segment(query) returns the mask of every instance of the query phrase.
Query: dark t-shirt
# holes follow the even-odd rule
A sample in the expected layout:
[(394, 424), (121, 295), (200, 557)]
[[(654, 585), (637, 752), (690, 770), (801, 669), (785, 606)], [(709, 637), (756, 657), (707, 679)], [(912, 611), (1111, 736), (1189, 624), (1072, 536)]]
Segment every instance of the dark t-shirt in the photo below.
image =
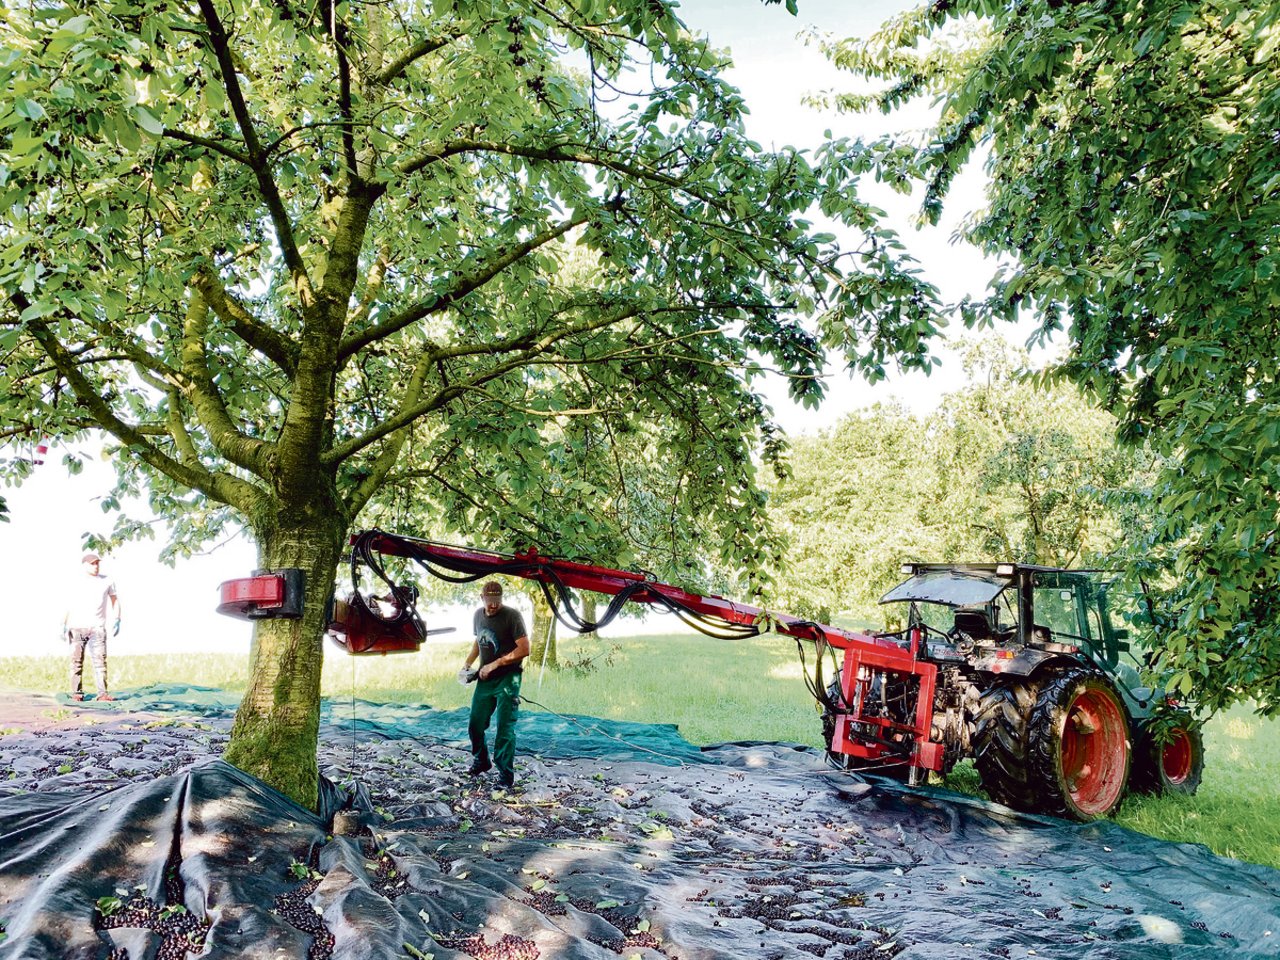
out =
[[(516, 639), (528, 635), (520, 611), (502, 605), (494, 616), (488, 616), (483, 607), (476, 611), (473, 623), (480, 654), (479, 663), (483, 665), (490, 663), (516, 649)], [(522, 663), (500, 667), (488, 676), (490, 680), (509, 674), (522, 671)]]

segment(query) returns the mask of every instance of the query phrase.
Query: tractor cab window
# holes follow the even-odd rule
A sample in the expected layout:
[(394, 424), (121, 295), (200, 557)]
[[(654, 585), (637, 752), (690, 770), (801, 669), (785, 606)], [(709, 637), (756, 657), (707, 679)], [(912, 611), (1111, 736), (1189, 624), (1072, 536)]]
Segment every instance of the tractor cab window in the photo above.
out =
[(920, 622), (938, 634), (948, 634), (952, 628), (954, 615), (951, 608), (940, 604), (934, 603), (921, 602), (912, 604), (912, 612), (911, 622)]
[(1008, 639), (1018, 636), (1019, 614), (1017, 599), (1017, 591), (1013, 589), (1006, 589), (1000, 593), (994, 602), (994, 612), (997, 622), (993, 625), (999, 638)]
[(1084, 585), (1080, 578), (1051, 574), (1037, 574), (1033, 594), (1035, 624), (1049, 628), (1052, 641), (1067, 643), (1089, 642), (1099, 637), (1098, 626), (1089, 623), (1086, 606), (1082, 601), (1079, 588)]
[(1097, 593), (1097, 604), (1099, 615), (1104, 627), (1106, 642), (1114, 648), (1120, 661), (1127, 663), (1137, 671), (1145, 669), (1147, 652), (1136, 640), (1137, 633), (1132, 625), (1138, 620), (1138, 598), (1123, 588), (1118, 580), (1100, 581)]

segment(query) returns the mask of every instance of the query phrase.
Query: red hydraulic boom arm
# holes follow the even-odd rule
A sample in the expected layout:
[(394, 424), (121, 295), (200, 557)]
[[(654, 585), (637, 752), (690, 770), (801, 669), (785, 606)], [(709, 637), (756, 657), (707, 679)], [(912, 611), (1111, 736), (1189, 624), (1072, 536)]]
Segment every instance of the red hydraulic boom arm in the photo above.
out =
[[(348, 654), (361, 655), (418, 651), (429, 632), (416, 609), (417, 587), (395, 584), (382, 565), (383, 556), (410, 559), (438, 578), (461, 583), (495, 575), (517, 576), (540, 583), (554, 615), (569, 627), (584, 632), (607, 624), (628, 601), (664, 608), (704, 634), (725, 639), (743, 639), (772, 630), (815, 645), (818, 665), (827, 649), (843, 650), (839, 684), (824, 690), (819, 665), (809, 688), (834, 718), (829, 751), (860, 759), (865, 764), (906, 764), (913, 770), (941, 770), (944, 762), (944, 745), (934, 738), (935, 665), (921, 657), (922, 636), (917, 626), (903, 636), (856, 633), (716, 597), (692, 593), (644, 574), (542, 556), (535, 550), (509, 555), (449, 545), (372, 530), (351, 537), (352, 592), (344, 598), (333, 599), (327, 632)], [(302, 616), (303, 577), (301, 570), (257, 571), (253, 577), (223, 582), (219, 612), (248, 619)], [(569, 590), (585, 589), (614, 598), (597, 622), (584, 621), (575, 611)], [(360, 568), (364, 566), (387, 586), (385, 595), (366, 597), (360, 591)]]
[(844, 649), (856, 643), (900, 649), (879, 638), (822, 625), (714, 596), (694, 594), (641, 573), (602, 567), (543, 556), (533, 549), (513, 555), (507, 555), (375, 532), (370, 533), (369, 547), (382, 555), (430, 560), (454, 570), (462, 569), (518, 576), (548, 584), (558, 582), (564, 586), (614, 596), (625, 593), (627, 601), (673, 609), (728, 626), (754, 628), (733, 636), (751, 636), (764, 631), (761, 627), (766, 623), (779, 633)]
[[(397, 612), (391, 617), (377, 611), (355, 592), (349, 601), (336, 601), (329, 634), (349, 653), (366, 654), (416, 650), (428, 633), (412, 604), (417, 592), (393, 584), (382, 568), (381, 557), (408, 558), (442, 579), (463, 583), (493, 575), (517, 576), (540, 583), (556, 616), (574, 630), (585, 631), (607, 623), (627, 602), (649, 604), (673, 612), (686, 623), (711, 636), (728, 639), (755, 636), (769, 630), (815, 644), (820, 659), (823, 646), (844, 651), (831, 750), (869, 762), (904, 763), (924, 769), (942, 769), (944, 745), (931, 740), (936, 667), (918, 656), (921, 637), (916, 630), (898, 639), (841, 629), (708, 595), (695, 594), (640, 573), (544, 556), (533, 549), (510, 555), (445, 544), (373, 530), (351, 537), (353, 580), (360, 564), (366, 565), (391, 587), (386, 599)], [(567, 590), (589, 590), (615, 598), (597, 624), (584, 621), (575, 613)], [(885, 709), (884, 699), (889, 688), (914, 695), (914, 703), (895, 711)], [(827, 696), (819, 684), (814, 693), (821, 699)]]

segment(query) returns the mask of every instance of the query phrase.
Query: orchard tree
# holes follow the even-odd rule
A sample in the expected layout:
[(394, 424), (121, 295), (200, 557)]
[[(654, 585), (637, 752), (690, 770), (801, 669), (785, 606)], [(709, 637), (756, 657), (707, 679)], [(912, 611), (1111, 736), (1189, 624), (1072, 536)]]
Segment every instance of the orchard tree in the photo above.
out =
[(933, 496), (939, 468), (927, 456), (926, 426), (922, 419), (895, 404), (879, 404), (843, 417), (833, 428), (817, 435), (794, 437), (789, 458), (789, 476), (777, 483), (768, 503), (774, 529), (787, 540), (774, 587), (781, 610), (828, 623), (849, 612), (863, 625), (880, 626), (877, 600), (898, 580), (901, 563), (907, 559), (940, 559), (938, 533), (929, 526), (927, 503)]
[[(497, 549), (528, 545), (572, 556), (593, 520), (556, 504), (553, 456), (570, 420), (600, 418), (658, 429), (655, 453), (690, 467), (674, 507), (688, 515), (697, 503), (705, 550), (746, 570), (763, 570), (770, 548), (751, 458), (770, 414), (755, 389), (765, 366), (790, 378), (795, 397), (816, 404), (827, 351), (874, 379), (891, 363), (925, 367), (936, 302), (856, 190), (874, 156), (850, 142), (767, 152), (744, 135), (742, 98), (718, 76), (725, 61), (679, 22), (667, 0), (451, 0), (350, 3), (237, 0), (79, 4), (51, 2), (4, 8), (0, 122), (0, 338), (3, 416), (12, 436), (71, 438), (103, 430), (117, 458), (120, 502), (141, 493), (189, 549), (233, 518), (253, 532), (263, 569), (302, 568), (306, 585), (303, 617), (256, 624), (249, 681), (225, 758), (307, 805), (316, 802), (318, 706), (325, 609), (349, 530), (408, 507)], [(587, 248), (602, 266), (586, 275), (560, 270), (574, 247)], [(613, 484), (602, 475), (574, 481), (601, 486), (580, 500), (604, 502)], [(817, 213), (847, 232), (844, 246), (811, 225)]]
[(1130, 505), (1142, 502), (1153, 484), (1153, 458), (1145, 448), (1121, 445), (1116, 438), (1116, 420), (1070, 384), (1025, 374), (1030, 357), (993, 335), (962, 344), (961, 360), (971, 386), (947, 396), (927, 422), (929, 459), (937, 471), (933, 497), (927, 498), (930, 526), (940, 534), (941, 556), (951, 560), (979, 559), (1059, 566), (1112, 565), (1127, 536), (1143, 528)]
[(1174, 669), (1176, 688), (1214, 706), (1252, 695), (1266, 712), (1280, 711), (1280, 551), (1277, 547), (1280, 494), (1280, 147), (1280, 3), (1230, 0), (959, 1), (932, 3), (896, 19), (869, 41), (844, 41), (827, 47), (834, 62), (865, 78), (889, 83), (879, 94), (841, 97), (844, 106), (893, 109), (924, 93), (935, 96), (937, 125), (917, 155), (926, 218), (935, 221), (957, 172), (984, 151), (988, 157), (988, 203), (967, 228), (968, 239), (1008, 262), (994, 279), (988, 299), (969, 305), (971, 323), (1033, 311), (1047, 332), (1065, 328), (1071, 351), (1059, 372), (1084, 387), (1119, 416), (1122, 437), (1151, 445), (1167, 462), (1156, 489), (1157, 520), (1148, 541), (1134, 544), (1133, 571), (1161, 588), (1155, 610), (1165, 666)]
[(901, 578), (901, 562), (1019, 562), (1062, 566), (1108, 564), (1117, 548), (1141, 526), (1154, 475), (1149, 454), (1116, 441), (1116, 421), (1069, 384), (1042, 382), (1023, 374), (1028, 356), (992, 336), (958, 345), (970, 385), (947, 395), (931, 415), (913, 415), (898, 406), (881, 404), (845, 417), (830, 432), (794, 440), (790, 477), (779, 485), (769, 504), (775, 527), (789, 542), (774, 589), (786, 599), (782, 605), (821, 620), (845, 611), (863, 624), (881, 626), (878, 599)]

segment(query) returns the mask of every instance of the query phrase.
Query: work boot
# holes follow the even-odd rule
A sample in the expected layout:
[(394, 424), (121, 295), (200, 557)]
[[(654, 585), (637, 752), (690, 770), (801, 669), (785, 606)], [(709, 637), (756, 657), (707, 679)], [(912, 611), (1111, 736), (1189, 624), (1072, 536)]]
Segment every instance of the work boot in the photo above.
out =
[(469, 776), (475, 777), (484, 773), (492, 768), (492, 764), (487, 754), (483, 754), (475, 758), (468, 772)]
[(515, 779), (513, 771), (500, 771), (498, 777), (498, 784), (501, 788), (509, 790), (514, 788)]

